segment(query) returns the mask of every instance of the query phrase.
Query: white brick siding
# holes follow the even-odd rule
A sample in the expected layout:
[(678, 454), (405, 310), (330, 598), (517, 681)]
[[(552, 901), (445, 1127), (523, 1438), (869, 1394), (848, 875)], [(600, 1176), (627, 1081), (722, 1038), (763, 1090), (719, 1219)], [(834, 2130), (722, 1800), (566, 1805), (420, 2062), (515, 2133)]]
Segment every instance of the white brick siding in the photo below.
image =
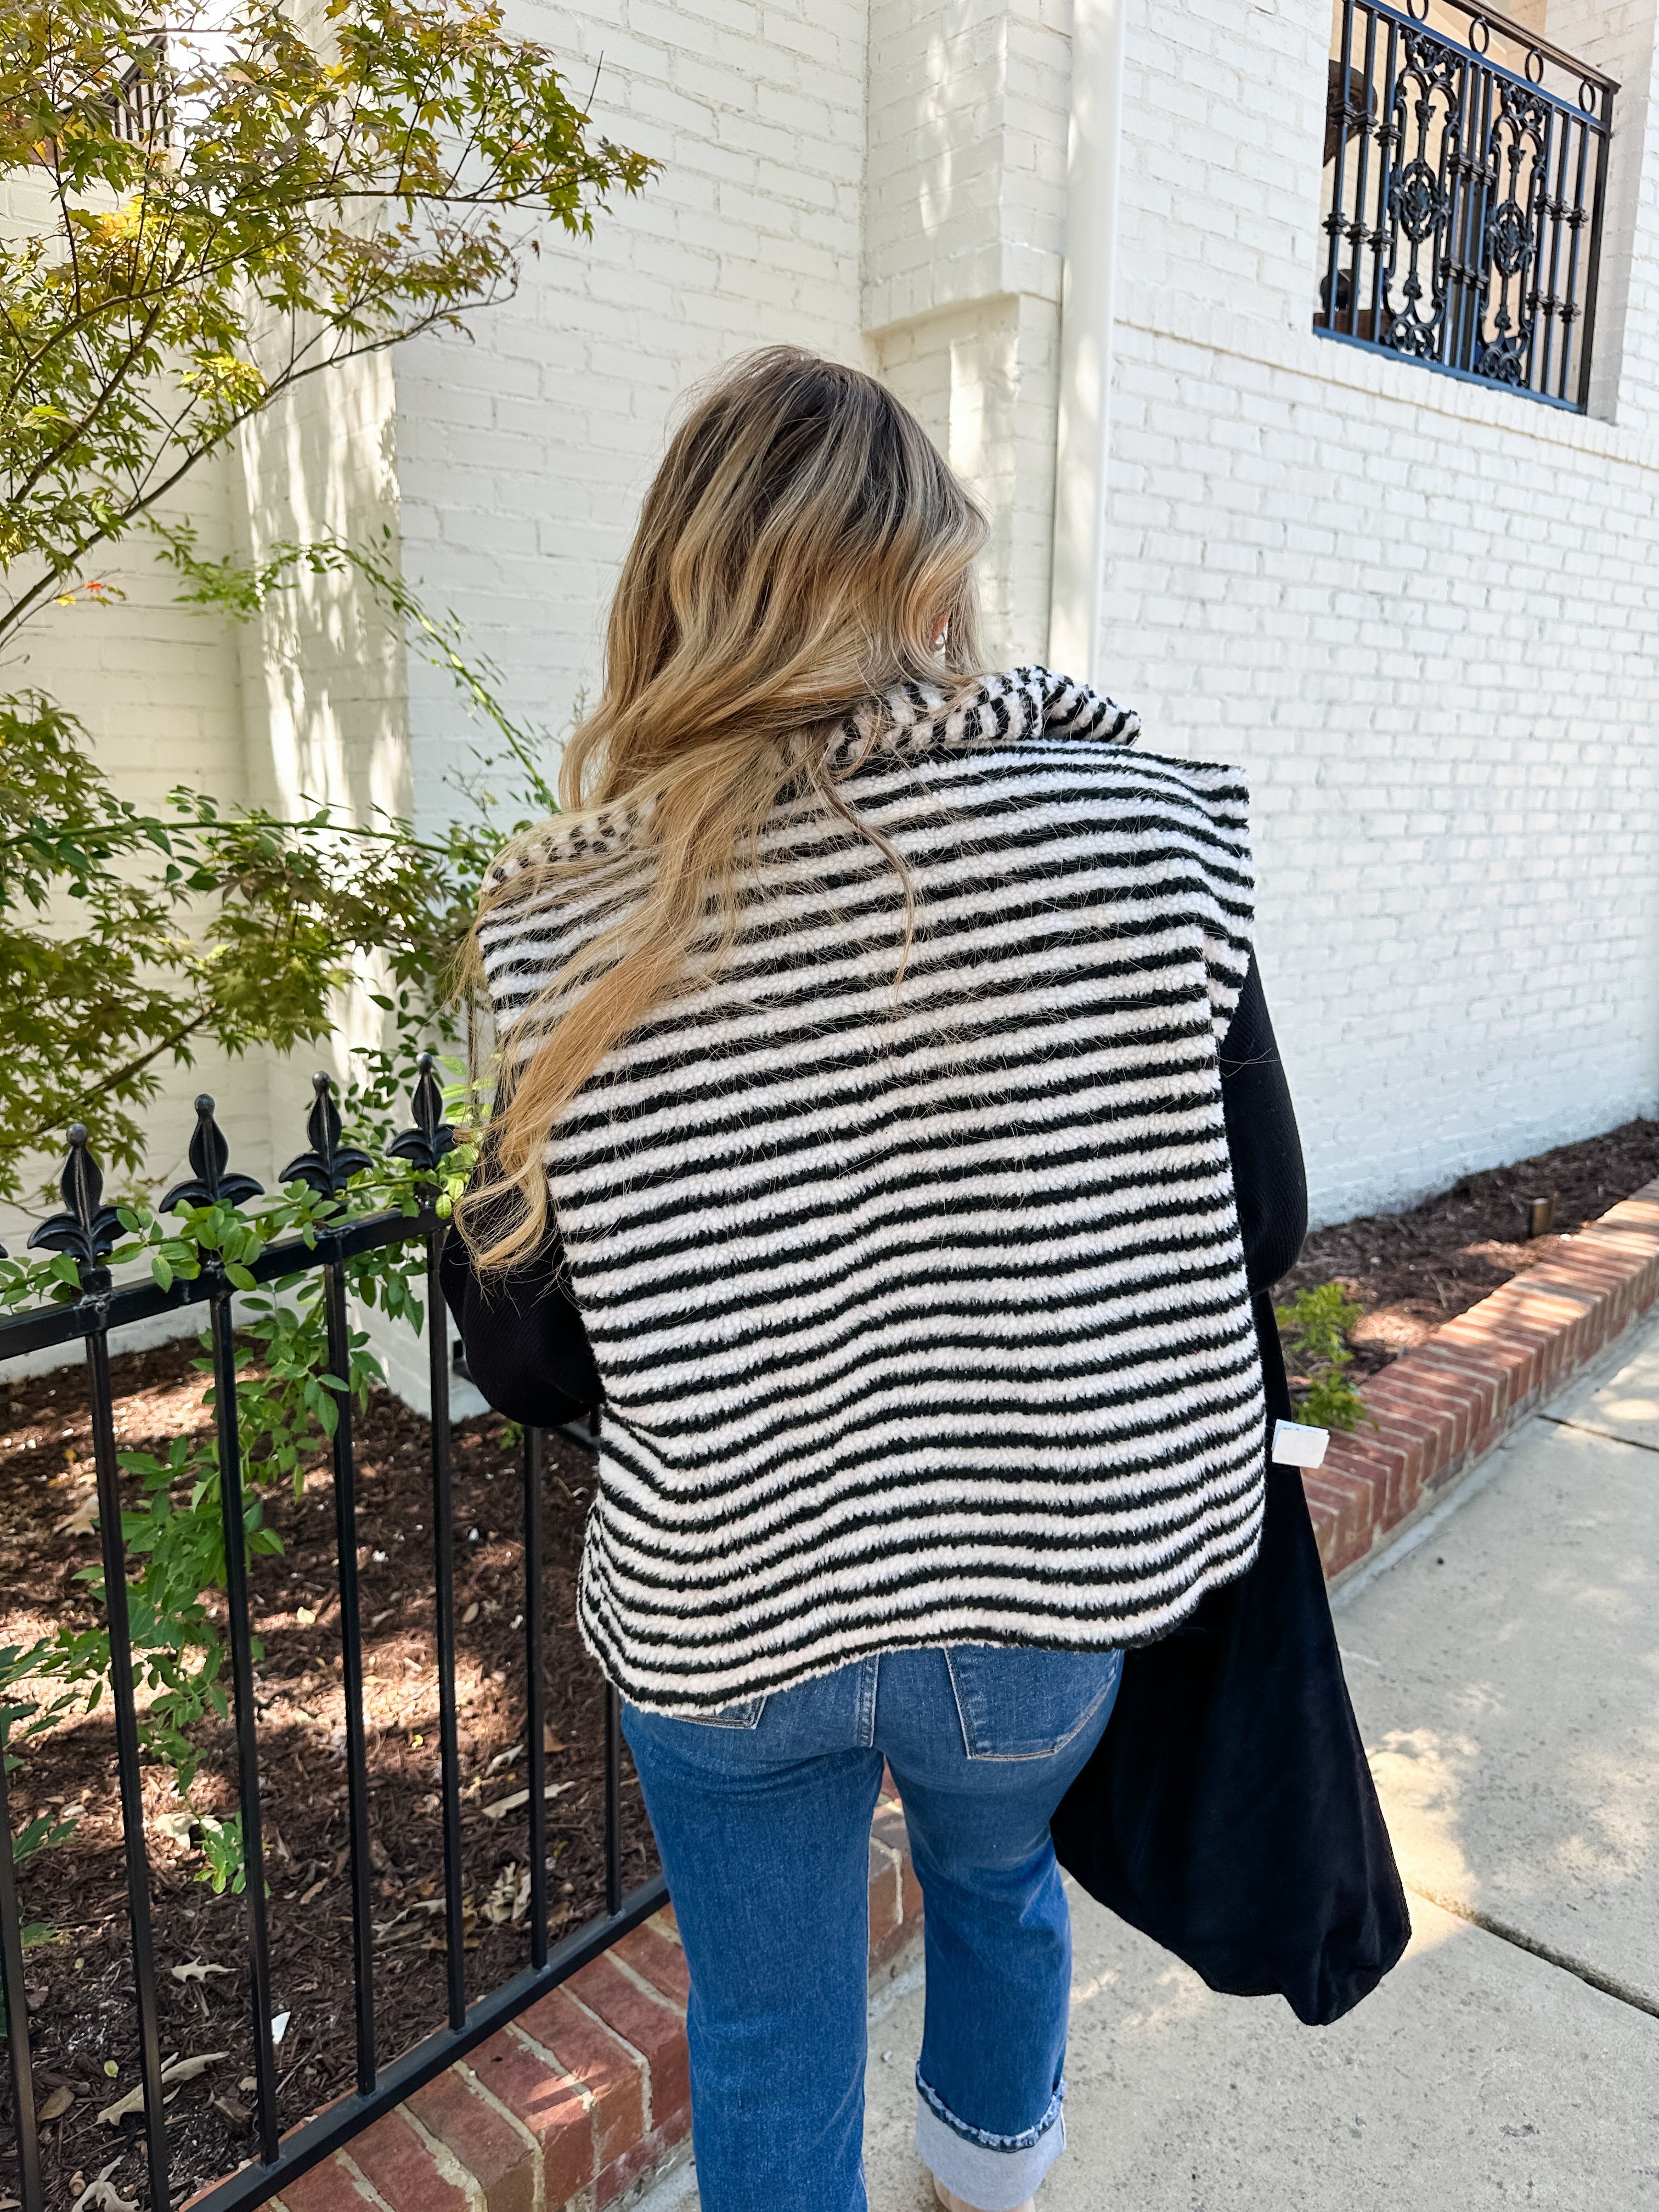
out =
[(1173, 9), (1132, 7), (1105, 625), (1109, 683), (1142, 712), (1149, 744), (1243, 762), (1255, 785), (1262, 968), (1292, 1073), (1317, 1214), (1327, 1220), (1440, 1187), (1461, 1172), (1654, 1110), (1659, 1076), (1659, 569), (1655, 563), (1659, 459), (1649, 400), (1659, 345), (1645, 316), (1659, 232), (1644, 216), (1625, 323), (1629, 386), (1617, 389), (1617, 422), (1587, 420), (1315, 337), (1319, 167), (1328, 10), (1315, 0), (1241, 13), (1208, 0)]
[[(598, 71), (592, 112), (601, 131), (664, 163), (642, 195), (597, 216), (592, 240), (549, 237), (512, 303), (474, 321), (471, 337), (423, 340), (398, 356), (398, 460), (405, 571), (431, 604), (457, 608), (480, 647), (500, 661), (514, 708), (560, 735), (600, 677), (603, 616), (641, 493), (661, 450), (671, 410), (689, 383), (744, 348), (789, 339), (862, 363), (859, 263), (864, 142), (865, 8), (859, 0), (615, 0), (590, 9), (521, 5), (514, 24), (568, 58), (571, 90), (585, 100)], [(444, 778), (474, 741), (447, 679), (420, 665), (410, 669), (410, 749), (419, 807), (428, 816), (453, 807)]]
[[(185, 781), (216, 792), (229, 805), (248, 799), (238, 640), (218, 619), (177, 605), (175, 575), (155, 563), (147, 540), (138, 539), (94, 560), (87, 574), (125, 595), (124, 599), (46, 608), (21, 635), (15, 653), (0, 673), (0, 691), (44, 690), (80, 719), (91, 738), (95, 757), (118, 794), (144, 811), (167, 815), (168, 790)], [(159, 1188), (184, 1171), (196, 1093), (210, 1089), (221, 1103), (222, 1124), (240, 1156), (263, 1160), (268, 1154), (268, 1076), (258, 1058), (235, 1062), (209, 1050), (191, 1067), (167, 1069), (155, 1105), (140, 1117), (154, 1138), (148, 1176)], [(228, 551), (241, 491), (234, 459), (225, 457), (197, 476), (188, 504), (169, 500), (162, 512), (170, 520), (188, 513), (198, 528), (200, 551), (212, 560)], [(0, 1243), (18, 1252), (40, 1212), (32, 1204), (33, 1188), (54, 1176), (61, 1159), (53, 1147), (28, 1171), (29, 1211), (0, 1208)], [(58, 910), (66, 928), (75, 927), (76, 909), (66, 899)]]

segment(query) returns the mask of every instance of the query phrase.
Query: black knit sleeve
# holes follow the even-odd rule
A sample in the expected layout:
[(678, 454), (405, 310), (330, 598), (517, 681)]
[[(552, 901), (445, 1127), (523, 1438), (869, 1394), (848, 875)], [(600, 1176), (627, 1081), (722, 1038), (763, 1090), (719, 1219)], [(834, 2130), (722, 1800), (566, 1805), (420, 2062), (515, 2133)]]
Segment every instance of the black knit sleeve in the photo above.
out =
[(599, 1403), (604, 1394), (582, 1318), (571, 1291), (562, 1244), (556, 1224), (550, 1222), (550, 1232), (532, 1260), (507, 1273), (481, 1276), (464, 1241), (452, 1228), (441, 1253), (440, 1272), (444, 1297), (462, 1340), (469, 1372), (483, 1396), (494, 1408), (526, 1426), (547, 1427), (571, 1420)]
[(1252, 961), (1234, 1013), (1219, 1048), (1224, 1111), (1249, 1279), (1253, 1293), (1268, 1288), (1290, 1269), (1298, 1256), (1307, 1228), (1307, 1195), (1304, 1163), (1294, 1113), (1255, 962)]

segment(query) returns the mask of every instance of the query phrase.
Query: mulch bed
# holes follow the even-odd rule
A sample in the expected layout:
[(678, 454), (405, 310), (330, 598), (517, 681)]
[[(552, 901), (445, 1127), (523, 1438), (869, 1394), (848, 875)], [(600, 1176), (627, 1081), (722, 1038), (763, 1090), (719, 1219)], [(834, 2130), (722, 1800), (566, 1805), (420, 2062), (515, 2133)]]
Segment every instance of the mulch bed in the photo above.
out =
[[(344, 1760), (331, 1475), (319, 1458), (297, 1501), (289, 1490), (267, 1507), (285, 1552), (253, 1566), (272, 1980), (273, 2012), (291, 2014), (277, 2051), (282, 2124), (288, 2127), (354, 2085), (354, 2039)], [(377, 2047), (384, 2063), (443, 2024), (446, 2016), (430, 1480), (427, 1424), (379, 1390), (355, 1425), (373, 1846)], [(137, 2045), (112, 1740), (106, 1705), (27, 1746), (11, 1780), (11, 1824), (80, 1806), (73, 1838), (19, 1869), (22, 1912), (58, 1932), (25, 1957), (39, 2110), (56, 2112), (42, 2130), (48, 2205), (64, 2212), (106, 2166), (123, 2199), (145, 2201), (140, 2117), (103, 2125), (97, 2113), (138, 2085)], [(457, 1638), (469, 1997), (498, 1986), (528, 1963), (526, 1814), (485, 1810), (526, 1784), (521, 1450), (491, 1416), (454, 1431)], [(164, 2058), (224, 2053), (167, 2106), (174, 2203), (250, 2156), (252, 2055), (243, 1900), (201, 1881), (200, 1835), (179, 1837), (169, 1771), (148, 1767), (144, 1784)], [(89, 1425), (81, 1373), (74, 1367), (0, 1389), (0, 1641), (20, 1646), (63, 1624), (92, 1626), (95, 1613), (76, 1577), (100, 1556), (82, 1507), (93, 1485)], [(554, 1940), (603, 1909), (603, 1684), (574, 1629), (574, 1580), (593, 1462), (556, 1437), (546, 1444), (544, 1572), (549, 1781), (561, 1786), (546, 1809)], [(113, 1362), (122, 1449), (165, 1455), (168, 1438), (207, 1420), (187, 1340)], [(235, 1810), (234, 1739), (218, 1725), (191, 1794), (195, 1808), (223, 1816)], [(630, 1888), (655, 1869), (653, 1847), (625, 1752), (623, 1883)], [(9, 2087), (0, 2096), (0, 2203), (17, 2195)]]
[[(1398, 1213), (1365, 1217), (1311, 1232), (1297, 1265), (1275, 1291), (1281, 1304), (1303, 1288), (1340, 1280), (1364, 1314), (1349, 1334), (1355, 1378), (1376, 1371), (1516, 1274), (1555, 1254), (1560, 1241), (1659, 1175), (1659, 1121), (1637, 1119), (1601, 1136), (1558, 1147), (1520, 1163), (1464, 1176), (1447, 1192)], [(1554, 1234), (1528, 1240), (1527, 1224), (1530, 1200), (1556, 1195)]]
[[(277, 2055), (284, 2126), (352, 2087), (354, 2041), (331, 1478), (319, 1457), (298, 1500), (285, 1492), (268, 1510), (286, 1549), (254, 1566), (274, 2008), (291, 2015)], [(441, 1841), (427, 1425), (381, 1391), (356, 1427), (377, 1930), (375, 1995), (379, 2051), (390, 2058), (442, 2024), (445, 2014)], [(137, 2042), (111, 1729), (103, 1711), (76, 1717), (27, 1750), (11, 1784), (14, 1830), (35, 1814), (81, 1807), (73, 1838), (19, 1870), (23, 1912), (58, 1931), (26, 1960), (49, 2206), (63, 2212), (106, 2166), (122, 2197), (144, 2201), (138, 2119), (100, 2124), (98, 2112), (137, 2085)], [(1659, 1122), (1635, 1121), (1606, 1135), (1462, 1179), (1449, 1192), (1407, 1210), (1316, 1231), (1279, 1292), (1340, 1279), (1364, 1311), (1352, 1334), (1356, 1373), (1373, 1372), (1659, 1173)], [(522, 1452), (490, 1417), (455, 1430), (456, 1575), (469, 1993), (496, 1987), (528, 1961), (528, 1930), (513, 1911), (526, 1869), (525, 1814), (487, 1818), (485, 1808), (523, 1784)], [(252, 2057), (241, 1899), (210, 1894), (198, 1842), (178, 1834), (168, 1774), (155, 1767), (145, 1778), (164, 2056), (225, 2053), (167, 2107), (175, 2202), (248, 2157)], [(89, 1429), (80, 1372), (72, 1367), (0, 1390), (0, 1638), (21, 1645), (64, 1623), (92, 1626), (94, 1613), (76, 1577), (99, 1558), (82, 1508), (92, 1486)], [(574, 1575), (593, 1479), (592, 1459), (556, 1437), (548, 1442), (544, 1571), (550, 1779), (564, 1785), (547, 1809), (555, 1937), (603, 1908), (602, 1683), (574, 1631)], [(164, 1454), (168, 1437), (207, 1421), (189, 1340), (114, 1361), (122, 1448)], [(198, 1809), (225, 1814), (235, 1808), (231, 1734), (219, 1728), (191, 1796)], [(630, 1887), (655, 1868), (649, 1829), (626, 1764), (624, 1879)], [(8, 2092), (0, 2090), (0, 2212), (16, 2184)], [(1527, 1241), (1527, 1202), (1557, 1194), (1556, 1237)]]

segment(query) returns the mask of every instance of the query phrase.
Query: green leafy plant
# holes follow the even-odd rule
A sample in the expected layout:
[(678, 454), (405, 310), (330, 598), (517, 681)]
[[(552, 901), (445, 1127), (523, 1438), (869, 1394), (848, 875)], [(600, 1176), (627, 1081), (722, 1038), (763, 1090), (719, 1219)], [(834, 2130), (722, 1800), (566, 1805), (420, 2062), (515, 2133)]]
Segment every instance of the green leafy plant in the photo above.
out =
[(1346, 1341), (1346, 1334), (1361, 1316), (1362, 1308), (1350, 1299), (1342, 1283), (1334, 1281), (1300, 1291), (1291, 1304), (1273, 1309), (1283, 1337), (1287, 1363), (1295, 1375), (1306, 1378), (1297, 1406), (1297, 1418), (1311, 1425), (1348, 1432), (1367, 1414), (1358, 1391), (1345, 1373), (1353, 1358)]
[[(331, 0), (300, 15), (276, 0), (185, 0), (160, 21), (144, 0), (49, 0), (0, 13), (0, 166), (9, 192), (0, 276), (0, 655), (44, 607), (121, 596), (87, 563), (140, 527), (156, 527), (155, 504), (245, 422), (307, 379), (505, 298), (543, 222), (584, 234), (611, 193), (640, 190), (653, 164), (594, 133), (547, 48), (506, 32), (495, 0)], [(439, 1000), (499, 827), (481, 817), (429, 839), (389, 814), (358, 822), (322, 805), (290, 821), (179, 788), (160, 812), (143, 813), (111, 791), (76, 720), (38, 690), (0, 697), (0, 1199), (25, 1194), (30, 1159), (82, 1121), (107, 1166), (133, 1172), (143, 1159), (142, 1111), (167, 1071), (203, 1049), (291, 1048), (331, 1033), (335, 994), (374, 965), (400, 1060)], [(200, 561), (188, 524), (160, 529), (186, 599), (246, 615), (300, 574), (359, 569), (413, 643), (450, 670), (529, 789), (541, 781), (534, 743), (499, 706), (487, 671), (466, 660), (453, 620), (426, 615), (404, 586), (390, 547), (285, 544), (251, 567)]]
[(209, 1882), (215, 1895), (223, 1894), (228, 1886), (234, 1894), (242, 1894), (246, 1885), (246, 1866), (241, 1814), (238, 1812), (222, 1821), (209, 1815), (201, 1821), (204, 1869), (198, 1878)]
[[(123, 1513), (135, 1686), (145, 1692), (139, 1733), (146, 1753), (171, 1765), (178, 1794), (186, 1802), (204, 1755), (201, 1723), (228, 1716), (220, 1601), (227, 1586), (218, 1431), (215, 1424), (173, 1439), (167, 1455), (121, 1453), (123, 1472), (137, 1479), (138, 1501)], [(365, 1405), (371, 1384), (384, 1379), (364, 1330), (350, 1331), (349, 1373), (330, 1372), (323, 1279), (314, 1268), (284, 1278), (241, 1301), (234, 1359), (247, 1561), (282, 1553), (281, 1539), (266, 1520), (267, 1500), (284, 1485), (302, 1495), (307, 1466), (335, 1435), (342, 1396)], [(298, 1182), (253, 1213), (230, 1206), (187, 1206), (165, 1219), (141, 1205), (119, 1209), (127, 1238), (109, 1255), (114, 1268), (144, 1261), (163, 1289), (216, 1267), (244, 1291), (256, 1288), (250, 1264), (281, 1239), (313, 1249), (319, 1231), (390, 1209), (412, 1219), (427, 1206), (447, 1217), (477, 1158), (470, 1146), (457, 1145), (433, 1171), (409, 1164), (361, 1123), (349, 1132), (371, 1159), (339, 1198), (320, 1196)], [(111, 1656), (107, 1630), (63, 1628), (29, 1649), (0, 1653), (0, 1678), (58, 1686), (48, 1706), (0, 1708), (30, 1714), (28, 1734), (40, 1734), (73, 1705), (95, 1710), (107, 1688)], [(345, 1261), (348, 1291), (368, 1307), (423, 1328), (424, 1247), (391, 1243)], [(0, 1261), (0, 1306), (75, 1296), (58, 1257), (48, 1261)], [(203, 1880), (240, 1888), (240, 1821), (204, 1823)], [(77, 1576), (95, 1601), (105, 1594), (100, 1565)], [(196, 1369), (211, 1374), (210, 1337), (204, 1331)], [(31, 1838), (30, 1850), (62, 1840), (67, 1828)], [(209, 1388), (204, 1403), (213, 1412), (217, 1391)]]
[[(537, 738), (506, 714), (483, 669), (460, 660), (468, 700), (487, 700), (494, 726), (513, 736), (504, 787), (484, 755), (468, 789), (467, 818), (427, 839), (391, 814), (359, 825), (320, 805), (294, 822), (257, 809), (226, 815), (209, 796), (179, 788), (166, 816), (145, 815), (118, 799), (84, 750), (84, 733), (40, 695), (0, 702), (0, 1026), (9, 1048), (0, 1059), (0, 1198), (23, 1194), (29, 1161), (80, 1120), (106, 1165), (136, 1171), (145, 1152), (140, 1109), (156, 1094), (163, 1073), (210, 1042), (234, 1055), (261, 1043), (286, 1050), (332, 1034), (334, 995), (371, 958), (386, 984), (370, 994), (388, 1019), (396, 1042), (379, 1075), (382, 1090), (404, 1084), (423, 1036), (456, 1034), (442, 1011), (484, 872), (506, 835), (556, 804), (537, 763)], [(64, 929), (58, 908), (65, 893), (79, 919)]]
[(143, 0), (36, 0), (0, 15), (0, 167), (14, 182), (15, 210), (0, 247), (0, 562), (24, 572), (0, 615), (0, 647), (33, 609), (74, 588), (92, 551), (121, 536), (197, 463), (272, 400), (326, 368), (463, 317), (511, 294), (527, 237), (509, 216), (550, 220), (580, 234), (611, 191), (638, 191), (653, 165), (592, 131), (548, 49), (507, 33), (496, 0), (331, 0), (301, 14), (272, 0), (181, 0), (161, 17)]

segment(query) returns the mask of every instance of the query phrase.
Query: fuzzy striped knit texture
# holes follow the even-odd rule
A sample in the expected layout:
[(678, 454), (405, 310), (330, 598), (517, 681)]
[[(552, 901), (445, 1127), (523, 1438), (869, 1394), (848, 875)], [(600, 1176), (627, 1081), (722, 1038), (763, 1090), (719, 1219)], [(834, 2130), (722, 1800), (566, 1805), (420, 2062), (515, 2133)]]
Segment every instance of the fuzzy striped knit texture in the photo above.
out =
[[(892, 866), (871, 842), (789, 797), (767, 825), (734, 951), (613, 1050), (553, 1131), (547, 1155), (552, 1201), (605, 1390), (599, 1489), (580, 1576), (580, 1625), (605, 1671), (635, 1703), (665, 1712), (708, 1711), (777, 1691), (872, 1652), (965, 1642), (1109, 1647), (1154, 1638), (1253, 1559), (1262, 1515), (1264, 1407), (1224, 1124), (1217, 1054), (1250, 959), (1252, 885), (1243, 779), (1234, 769), (1155, 757), (1132, 747), (1137, 720), (1084, 687), (1031, 667), (987, 678), (965, 702), (911, 687), (852, 719), (836, 744), (845, 797), (902, 854), (915, 890), (915, 939), (899, 981), (903, 904)], [(543, 876), (532, 853), (501, 864), (499, 882), (523, 874), (483, 931), (486, 967), (503, 1032), (641, 885), (638, 822), (591, 815), (550, 829), (540, 851), (580, 854), (592, 866)], [(507, 1044), (533, 1050), (535, 1021)]]

